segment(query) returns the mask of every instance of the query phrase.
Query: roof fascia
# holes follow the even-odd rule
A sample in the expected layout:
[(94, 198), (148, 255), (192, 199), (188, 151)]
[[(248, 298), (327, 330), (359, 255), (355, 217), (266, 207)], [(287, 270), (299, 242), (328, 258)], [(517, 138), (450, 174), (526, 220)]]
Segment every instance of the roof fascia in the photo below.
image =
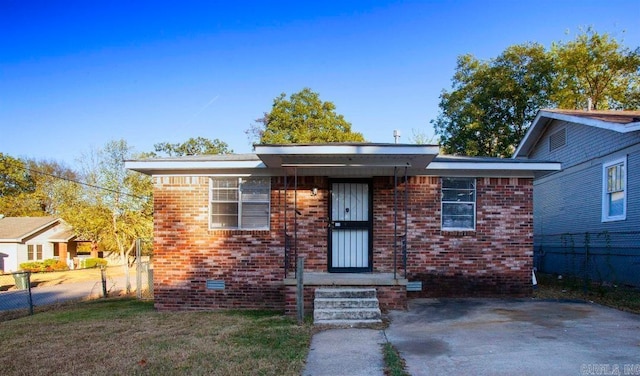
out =
[(171, 172), (191, 172), (211, 170), (226, 170), (263, 169), (267, 167), (261, 160), (251, 160), (249, 161), (125, 161), (125, 168), (149, 175), (161, 173), (165, 174)]
[(452, 171), (459, 170), (482, 171), (557, 171), (561, 170), (561, 162), (530, 162), (526, 163), (520, 162), (512, 162), (508, 161), (502, 162), (432, 162), (426, 169), (426, 171), (435, 170), (443, 170)]

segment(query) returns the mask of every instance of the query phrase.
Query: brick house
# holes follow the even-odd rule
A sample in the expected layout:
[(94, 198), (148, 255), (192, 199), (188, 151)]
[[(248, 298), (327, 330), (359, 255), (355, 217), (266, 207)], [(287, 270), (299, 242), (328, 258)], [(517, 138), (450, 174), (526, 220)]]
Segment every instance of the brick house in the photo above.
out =
[(154, 291), (156, 308), (163, 310), (234, 308), (273, 308), (295, 313), (295, 270), (297, 257), (304, 257), (305, 306), (312, 307), (314, 288), (321, 286), (375, 286), (382, 309), (404, 309), (408, 297), (526, 295), (531, 293), (533, 214), (532, 198), (533, 178), (560, 168), (558, 163), (529, 160), (438, 156), (438, 147), (433, 145), (414, 145), (350, 143), (311, 145), (256, 145), (254, 154), (196, 156), (126, 161), (127, 168), (153, 176), (154, 187)]

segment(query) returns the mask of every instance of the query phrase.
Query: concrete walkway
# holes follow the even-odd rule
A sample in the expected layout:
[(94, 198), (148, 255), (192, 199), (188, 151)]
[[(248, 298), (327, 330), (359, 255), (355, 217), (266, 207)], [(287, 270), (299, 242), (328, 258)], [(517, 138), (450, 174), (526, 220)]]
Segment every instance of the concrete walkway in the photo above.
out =
[(382, 352), (382, 345), (386, 342), (383, 330), (369, 329), (331, 329), (317, 333), (313, 336), (303, 376), (328, 376), (332, 375), (369, 376), (384, 375), (384, 362)]
[(640, 316), (590, 303), (546, 301), (530, 299), (417, 299), (410, 301), (408, 311), (393, 311), (389, 312), (390, 324), (386, 330), (366, 329), (331, 329), (314, 334), (303, 375), (308, 376), (331, 375), (384, 375), (384, 365), (382, 345), (388, 340), (406, 361), (408, 374), (416, 376), (449, 374), (470, 375), (547, 375), (551, 374), (570, 375), (640, 375)]

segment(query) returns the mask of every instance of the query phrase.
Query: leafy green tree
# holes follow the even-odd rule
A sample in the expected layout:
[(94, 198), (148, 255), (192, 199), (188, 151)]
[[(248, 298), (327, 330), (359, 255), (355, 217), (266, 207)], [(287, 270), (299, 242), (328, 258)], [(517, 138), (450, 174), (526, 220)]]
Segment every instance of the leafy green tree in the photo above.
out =
[(287, 100), (285, 92), (275, 98), (271, 111), (264, 114), (263, 118), (257, 119), (250, 129), (245, 131), (251, 140), (260, 144), (320, 143), (341, 142), (364, 142), (363, 134), (351, 131), (351, 124), (345, 120), (343, 116), (336, 113), (336, 107), (332, 102), (322, 101), (317, 93), (308, 88), (305, 88), (299, 92), (292, 94)]
[(35, 190), (30, 195), (31, 208), (42, 213), (39, 215), (57, 215), (61, 205), (66, 203), (56, 200), (57, 191), (68, 184), (76, 184), (75, 182), (78, 178), (78, 173), (61, 163), (51, 160), (50, 161), (44, 160), (38, 161), (29, 159), (26, 163), (28, 167), (30, 175), (35, 185)]
[(453, 154), (495, 156), (510, 156), (538, 110), (551, 104), (549, 89), (553, 78), (552, 62), (540, 44), (525, 44), (508, 47), (500, 56), (489, 61), (481, 61), (470, 55), (464, 55), (458, 58), (458, 62), (451, 92), (444, 91), (440, 97), (440, 114), (432, 123), (446, 153)]
[(44, 214), (37, 209), (32, 196), (36, 189), (36, 185), (29, 171), (27, 164), (22, 160), (0, 153), (0, 214), (7, 216), (40, 216)]
[(33, 216), (58, 215), (58, 208), (61, 203), (55, 199), (56, 191), (63, 184), (68, 183), (76, 178), (76, 173), (64, 165), (54, 161), (21, 160), (0, 154), (0, 213), (9, 216)]
[(20, 160), (4, 154), (0, 152), (0, 197), (13, 195), (25, 192), (32, 192), (35, 188), (34, 183), (28, 171), (26, 164)]
[(212, 154), (229, 154), (234, 152), (229, 148), (228, 144), (218, 139), (211, 140), (203, 137), (199, 137), (195, 138), (190, 138), (183, 143), (159, 143), (154, 145), (155, 152), (171, 156), (201, 155)]
[(511, 155), (524, 135), (539, 109), (551, 107), (570, 109), (585, 109), (590, 97), (595, 109), (632, 109), (640, 106), (640, 50), (623, 48), (612, 38), (606, 34), (601, 35), (590, 29), (571, 42), (554, 44), (549, 51), (539, 44), (532, 43), (510, 46), (497, 57), (486, 61), (481, 61), (470, 55), (459, 56), (450, 91), (443, 91), (440, 98), (438, 118), (431, 120), (445, 153), (465, 155), (497, 156), (506, 157)]
[[(62, 216), (83, 237), (101, 245), (104, 250), (118, 252), (124, 266), (127, 279), (127, 290), (130, 289), (128, 262), (131, 253), (135, 248), (136, 239), (152, 237), (152, 190), (151, 179), (147, 176), (125, 169), (123, 161), (132, 157), (132, 150), (124, 140), (108, 142), (104, 147), (84, 156), (82, 160), (82, 178), (85, 184), (73, 207), (67, 207)], [(66, 193), (73, 197), (74, 193), (70, 191)]]
[(559, 108), (576, 109), (586, 109), (590, 98), (594, 109), (598, 110), (615, 109), (640, 109), (640, 46), (633, 50), (622, 46), (608, 34), (599, 34), (590, 28), (568, 43), (554, 43), (549, 54), (554, 58), (557, 73), (556, 88), (553, 98)]

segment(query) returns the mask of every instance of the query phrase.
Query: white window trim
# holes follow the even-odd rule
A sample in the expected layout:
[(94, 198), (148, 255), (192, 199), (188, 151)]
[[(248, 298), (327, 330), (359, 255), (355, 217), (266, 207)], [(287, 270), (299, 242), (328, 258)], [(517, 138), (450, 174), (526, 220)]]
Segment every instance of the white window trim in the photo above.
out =
[[(271, 188), (271, 182), (269, 178), (268, 199), (267, 204), (268, 208), (267, 219), (267, 225), (263, 227), (248, 228), (242, 227), (242, 205), (240, 202), (241, 192), (238, 193), (238, 215), (239, 227), (216, 227), (212, 226), (212, 202), (213, 182), (215, 178), (227, 177), (231, 177), (239, 179), (242, 178), (246, 178), (251, 175), (216, 175), (214, 176), (210, 176), (209, 182), (208, 215), (208, 226), (209, 230), (222, 230), (245, 231), (257, 231), (270, 230)], [(265, 176), (255, 176), (261, 178), (265, 178)]]
[[(602, 173), (602, 222), (608, 222), (626, 220), (627, 199), (628, 195), (627, 186), (628, 177), (627, 158), (626, 156), (603, 164)], [(622, 215), (614, 216), (609, 216), (608, 213), (609, 209), (608, 190), (608, 184), (607, 169), (612, 166), (618, 164), (622, 164), (624, 168), (624, 173), (623, 190), (624, 194), (623, 205), (623, 211)]]
[[(440, 185), (441, 193), (441, 200), (440, 198), (441, 208), (440, 212), (441, 220), (441, 231), (476, 231), (477, 211), (477, 178), (468, 178), (473, 179), (474, 183), (474, 200), (472, 203), (473, 205), (473, 227), (471, 228), (445, 227), (444, 226), (444, 209), (443, 209), (445, 201), (443, 200), (444, 178), (441, 178), (441, 187)], [(467, 179), (467, 177), (449, 177), (452, 178), (462, 178)], [(463, 202), (467, 204), (471, 202)], [(449, 203), (454, 203), (452, 202), (446, 202)]]

